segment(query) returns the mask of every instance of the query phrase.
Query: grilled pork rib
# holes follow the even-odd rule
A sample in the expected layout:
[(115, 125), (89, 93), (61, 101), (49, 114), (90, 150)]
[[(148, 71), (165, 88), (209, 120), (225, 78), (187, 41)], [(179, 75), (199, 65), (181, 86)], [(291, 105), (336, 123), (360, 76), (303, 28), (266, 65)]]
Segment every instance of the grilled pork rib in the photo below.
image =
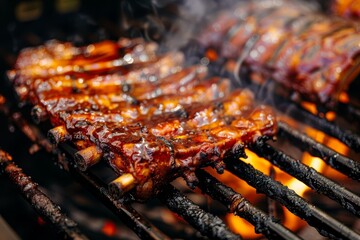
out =
[[(296, 93), (306, 100), (331, 105), (335, 104), (339, 97), (340, 93), (344, 91), (360, 72), (360, 38), (359, 25), (354, 22), (336, 17), (330, 17), (316, 12), (312, 6), (300, 1), (273, 1), (261, 0), (259, 1), (245, 1), (234, 10), (222, 12), (199, 37), (199, 42), (205, 48), (209, 48), (217, 50), (221, 57), (240, 64), (241, 72), (246, 72), (251, 79), (261, 83), (270, 78)], [(209, 38), (213, 33), (217, 38)]]
[[(243, 155), (246, 146), (263, 136), (271, 137), (275, 135), (277, 128), (274, 114), (270, 108), (263, 106), (255, 106), (252, 93), (247, 90), (236, 90), (231, 93), (229, 80), (218, 77), (207, 77), (208, 72), (206, 67), (199, 65), (184, 67), (182, 53), (172, 52), (159, 56), (153, 51), (152, 58), (140, 59), (141, 63), (135, 61), (125, 66), (109, 68), (104, 63), (114, 56), (124, 59), (136, 50), (143, 49), (152, 44), (136, 42), (128, 48), (116, 46), (112, 49), (117, 53), (106, 53), (106, 60), (102, 56), (102, 50), (89, 56), (83, 52), (97, 46), (108, 46), (109, 42), (100, 43), (92, 47), (76, 48), (69, 44), (53, 43), (34, 49), (25, 50), (20, 56), (15, 69), (8, 73), (17, 89), (27, 89), (18, 92), (24, 101), (29, 101), (35, 105), (33, 113), (39, 119), (47, 116), (55, 128), (49, 131), (54, 142), (71, 141), (79, 150), (75, 156), (80, 168), (84, 170), (102, 159), (106, 159), (112, 168), (121, 175), (121, 180), (115, 180), (112, 186), (119, 187), (124, 191), (130, 190), (138, 200), (146, 199), (158, 192), (162, 185), (182, 175), (191, 187), (197, 182), (194, 172), (197, 168), (212, 166), (222, 173), (224, 165), (222, 159), (229, 153)], [(90, 63), (94, 66), (95, 71), (81, 72), (51, 71), (59, 66), (72, 66), (75, 62), (80, 69)], [(45, 60), (50, 63), (39, 66), (32, 63), (30, 59)], [(63, 53), (49, 46), (65, 48)], [(125, 53), (119, 55), (119, 49), (123, 49)]]
[(142, 199), (148, 197), (157, 191), (162, 184), (172, 180), (176, 176), (183, 175), (190, 186), (196, 181), (191, 175), (197, 168), (211, 165), (221, 171), (221, 162), (226, 153), (238, 153), (243, 152), (245, 146), (263, 135), (274, 136), (276, 129), (274, 115), (270, 109), (262, 106), (254, 108), (252, 94), (247, 91), (237, 91), (225, 98), (206, 103), (195, 103), (191, 105), (187, 105), (175, 111), (159, 114), (142, 116), (131, 123), (124, 124), (117, 121), (107, 121), (99, 123), (82, 119), (67, 125), (70, 136), (76, 136), (79, 140), (89, 139), (103, 150), (104, 156), (120, 174), (131, 173), (134, 177), (137, 184), (137, 197)]
[(360, 2), (357, 0), (333, 0), (333, 3), (331, 7), (333, 12), (338, 15), (344, 17), (356, 20), (359, 20), (360, 18)]

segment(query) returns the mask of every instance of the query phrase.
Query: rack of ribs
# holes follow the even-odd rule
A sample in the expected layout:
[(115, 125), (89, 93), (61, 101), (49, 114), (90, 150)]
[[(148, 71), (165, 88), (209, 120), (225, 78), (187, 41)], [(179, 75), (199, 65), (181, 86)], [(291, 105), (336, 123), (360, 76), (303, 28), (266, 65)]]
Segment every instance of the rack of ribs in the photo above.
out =
[(272, 79), (305, 100), (330, 106), (334, 106), (338, 100), (341, 93), (345, 91), (360, 72), (360, 25), (355, 22), (334, 16), (327, 16), (317, 11), (314, 6), (302, 1), (274, 1), (263, 0), (259, 1), (245, 1), (239, 4), (236, 8), (222, 12), (204, 30), (198, 37), (198, 41), (203, 48), (218, 52), (219, 57), (234, 63), (231, 69), (236, 75), (245, 73), (250, 79), (260, 84), (267, 80)]
[[(24, 50), (20, 55), (14, 70), (9, 71), (8, 75), (14, 85), (21, 100), (29, 102), (34, 106), (32, 114), (38, 122), (48, 118), (54, 127), (48, 132), (53, 143), (70, 142), (78, 149), (75, 158), (80, 169), (85, 170), (103, 159), (121, 176), (109, 184), (112, 192), (119, 195), (129, 192), (138, 200), (144, 200), (157, 193), (163, 185), (178, 177), (183, 177), (191, 188), (198, 183), (194, 171), (198, 168), (211, 166), (221, 173), (224, 169), (223, 159), (228, 155), (244, 156), (244, 148), (260, 138), (271, 138), (276, 135), (277, 127), (275, 116), (271, 108), (256, 104), (252, 93), (248, 90), (232, 90), (229, 79), (209, 75), (207, 67), (202, 65), (185, 66), (183, 54), (177, 51), (160, 54), (156, 51), (156, 44), (123, 39), (117, 43), (105, 42), (78, 48), (66, 43), (52, 42), (37, 48)], [(33, 62), (46, 59), (48, 64), (38, 65)], [(114, 62), (127, 62), (127, 64), (114, 64)], [(57, 43), (64, 50), (59, 52)], [(111, 60), (112, 68), (106, 65)], [(74, 66), (83, 71), (74, 71)], [(72, 70), (64, 71), (67, 66)], [(93, 49), (89, 54), (87, 49)]]
[(332, 12), (340, 16), (351, 19), (355, 20), (359, 20), (360, 18), (360, 2), (356, 0), (333, 0), (332, 3), (333, 1), (331, 8)]

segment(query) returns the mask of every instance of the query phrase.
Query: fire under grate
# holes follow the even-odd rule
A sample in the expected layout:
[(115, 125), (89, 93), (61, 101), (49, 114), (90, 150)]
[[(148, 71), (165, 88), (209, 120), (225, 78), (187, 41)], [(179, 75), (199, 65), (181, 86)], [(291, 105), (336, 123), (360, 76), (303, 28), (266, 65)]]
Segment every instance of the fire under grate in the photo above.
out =
[[(359, 234), (311, 204), (293, 191), (250, 165), (238, 159), (239, 156), (233, 156), (225, 160), (226, 169), (255, 188), (261, 193), (283, 205), (296, 215), (318, 230), (321, 235), (334, 239), (360, 239)], [(273, 164), (301, 181), (317, 192), (326, 196), (336, 201), (352, 215), (359, 217), (360, 197), (327, 178), (320, 173), (265, 142), (265, 140), (256, 142), (250, 149), (258, 155), (265, 158)], [(302, 238), (280, 224), (278, 220), (254, 206), (241, 195), (212, 176), (204, 170), (198, 170), (196, 174), (199, 180), (199, 189), (228, 208), (228, 212), (233, 213), (245, 219), (255, 226), (256, 232), (262, 234), (269, 239), (300, 239)], [(107, 184), (90, 171), (80, 171), (74, 160), (76, 150), (67, 144), (61, 144), (59, 148), (69, 163), (68, 168), (72, 176), (85, 185), (130, 228), (142, 239), (169, 239), (166, 234), (162, 232), (133, 208), (130, 203), (117, 198), (111, 195), (107, 188)], [(239, 235), (232, 233), (220, 218), (202, 209), (173, 186), (168, 185), (158, 197), (162, 203), (186, 221), (203, 235), (211, 239), (241, 239)], [(310, 153), (316, 157), (320, 157), (325, 163), (356, 181), (359, 181), (360, 163), (348, 157), (342, 155), (283, 122), (279, 120), (279, 138), (290, 142), (295, 146)], [(38, 212), (41, 217), (50, 221), (60, 233), (71, 239), (87, 239), (76, 227), (76, 223), (61, 213), (52, 211), (43, 211), (43, 197), (51, 204), (51, 200), (44, 195), (40, 198), (33, 198), (28, 194), (29, 189), (22, 186), (15, 176), (23, 174), (20, 168), (10, 161), (1, 161), (4, 172), (14, 184), (18, 185), (21, 192)], [(359, 136), (350, 132), (341, 130), (337, 125), (295, 106), (294, 114), (307, 114), (307, 119), (316, 128), (338, 138), (355, 151), (358, 151)], [(49, 151), (53, 151), (50, 144), (37, 127), (25, 120), (20, 113), (12, 113), (5, 103), (2, 106), (2, 112), (31, 140)], [(28, 179), (29, 186), (36, 186), (36, 183), (32, 182), (24, 175), (24, 179)], [(33, 194), (42, 194), (35, 189)]]

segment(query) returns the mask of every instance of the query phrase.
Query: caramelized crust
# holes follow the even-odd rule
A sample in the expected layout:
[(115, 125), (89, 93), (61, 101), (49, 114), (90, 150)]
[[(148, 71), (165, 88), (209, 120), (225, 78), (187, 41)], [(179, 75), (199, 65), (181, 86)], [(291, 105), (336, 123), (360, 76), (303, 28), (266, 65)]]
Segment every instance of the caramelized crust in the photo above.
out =
[[(231, 21), (233, 25), (220, 32), (224, 41), (212, 42), (206, 42), (200, 38), (199, 42), (206, 48), (217, 48), (221, 57), (233, 61), (241, 62), (242, 73), (247, 73), (252, 80), (261, 83), (270, 78), (281, 84), (304, 99), (332, 106), (336, 103), (341, 92), (345, 91), (350, 84), (360, 72), (360, 48), (359, 41), (360, 35), (358, 23), (332, 16), (326, 16), (316, 12), (312, 6), (300, 1), (272, 1), (262, 0), (260, 1), (248, 1), (241, 3), (237, 9), (222, 13), (210, 26), (222, 25), (223, 15), (232, 16), (241, 16), (235, 22)], [(206, 37), (206, 31), (213, 32), (212, 27), (205, 29), (201, 37)]]
[(360, 18), (360, 2), (357, 0), (333, 0), (332, 9), (333, 12), (338, 15), (343, 17), (348, 18), (355, 20), (359, 20)]
[[(137, 197), (146, 198), (157, 191), (159, 186), (171, 180), (176, 176), (182, 175), (191, 187), (195, 180), (190, 176), (197, 168), (207, 166), (215, 166), (220, 172), (222, 160), (227, 153), (238, 154), (244, 151), (244, 147), (264, 135), (273, 136), (276, 132), (276, 124), (273, 113), (269, 108), (261, 106), (254, 109), (252, 93), (245, 91), (237, 91), (225, 98), (206, 103), (197, 103), (190, 105), (186, 105), (181, 109), (151, 116), (147, 115), (142, 116), (131, 123), (124, 124), (117, 121), (109, 121), (98, 123), (85, 119), (70, 123), (73, 127), (67, 126), (70, 134), (78, 139), (89, 139), (103, 149), (105, 156), (113, 167), (120, 173), (131, 173), (138, 183), (137, 192)], [(147, 186), (156, 186), (151, 188)]]
[[(54, 142), (72, 141), (79, 151), (74, 155), (81, 170), (85, 170), (105, 158), (112, 168), (121, 175), (111, 186), (129, 191), (139, 200), (143, 200), (158, 192), (162, 185), (180, 176), (192, 187), (196, 184), (195, 169), (211, 165), (221, 173), (223, 169), (222, 159), (228, 154), (244, 154), (244, 148), (262, 136), (273, 137), (277, 129), (274, 113), (266, 106), (255, 106), (252, 93), (247, 90), (237, 90), (230, 93), (230, 81), (219, 77), (207, 77), (208, 72), (206, 67), (199, 65), (183, 67), (183, 55), (178, 52), (171, 52), (159, 57), (154, 51), (154, 57), (138, 64), (135, 60), (126, 67), (109, 69), (103, 63), (113, 56), (124, 59), (134, 53), (135, 49), (144, 49), (151, 43), (137, 43), (120, 47), (113, 42), (115, 53), (108, 53), (108, 42), (82, 48), (75, 48), (70, 44), (57, 43), (53, 42), (39, 48), (25, 50), (20, 56), (15, 69), (11, 72), (14, 84), (23, 98), (36, 105), (32, 111), (39, 121), (47, 115), (55, 128), (49, 131)], [(94, 67), (87, 74), (61, 71), (51, 72), (50, 70), (59, 66), (75, 66), (86, 66), (90, 60)], [(31, 65), (31, 58), (49, 61), (48, 65)], [(90, 48), (98, 49), (98, 53), (88, 56), (83, 52)], [(55, 48), (61, 45), (65, 52), (59, 52)], [(103, 59), (102, 45), (107, 55)], [(122, 56), (119, 49), (125, 50)], [(38, 74), (44, 71), (45, 75)]]

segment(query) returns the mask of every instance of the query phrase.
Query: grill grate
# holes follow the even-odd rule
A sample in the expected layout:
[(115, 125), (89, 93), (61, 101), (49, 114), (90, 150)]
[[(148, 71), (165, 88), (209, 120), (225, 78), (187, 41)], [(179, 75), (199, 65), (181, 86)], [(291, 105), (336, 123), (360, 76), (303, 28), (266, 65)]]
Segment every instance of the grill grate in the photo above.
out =
[(77, 223), (72, 220), (61, 211), (59, 206), (52, 202), (52, 200), (39, 189), (37, 183), (31, 180), (31, 178), (24, 173), (22, 169), (12, 162), (11, 156), (1, 150), (0, 151), (0, 168), (9, 179), (13, 183), (15, 184), (21, 193), (24, 197), (33, 207), (39, 214), (43, 218), (52, 223), (55, 227), (61, 234), (64, 238), (71, 239), (85, 240), (89, 238), (85, 237), (77, 227)]
[(257, 142), (250, 149), (257, 153), (261, 157), (266, 159), (276, 166), (285, 171), (291, 175), (307, 185), (319, 193), (323, 194), (336, 201), (342, 206), (349, 211), (359, 217), (360, 215), (360, 198), (351, 192), (344, 188), (340, 186), (331, 180), (325, 177), (319, 173), (314, 169), (309, 167), (302, 163), (298, 160), (286, 155), (282, 152), (275, 149), (271, 146), (265, 143), (261, 142)]
[(298, 147), (302, 150), (308, 151), (312, 156), (318, 157), (325, 161), (327, 164), (355, 180), (360, 181), (360, 162), (356, 161), (344, 156), (316, 141), (304, 134), (292, 128), (284, 122), (279, 122), (279, 135), (283, 137), (292, 142), (293, 145)]
[(228, 170), (240, 178), (246, 181), (250, 185), (257, 189), (258, 193), (264, 193), (269, 197), (277, 201), (283, 205), (296, 215), (306, 220), (309, 224), (317, 229), (321, 235), (335, 239), (360, 239), (359, 235), (341, 223), (337, 221), (322, 211), (307, 202), (301, 197), (299, 196), (292, 190), (262, 173), (249, 164), (247, 164), (234, 158), (225, 159), (226, 165)]
[[(293, 191), (237, 158), (227, 158), (226, 163), (227, 169), (264, 194), (285, 206), (295, 214), (304, 219), (318, 230), (322, 235), (335, 239), (360, 239), (359, 235), (341, 223), (307, 202)], [(66, 144), (60, 144), (59, 149), (64, 153), (70, 174), (86, 187), (105, 205), (142, 239), (170, 239), (166, 234), (162, 232), (132, 207), (129, 202), (114, 197), (108, 190), (107, 183), (101, 180), (91, 171), (80, 171), (74, 160), (76, 150)], [(252, 205), (241, 195), (219, 181), (204, 170), (198, 170), (196, 174), (199, 180), (199, 188), (211, 197), (228, 207), (228, 211), (236, 214), (245, 219), (255, 226), (257, 232), (264, 234), (269, 239), (302, 239), (281, 225), (277, 220)], [(354, 215), (359, 216), (359, 197), (326, 178), (321, 174), (302, 164), (298, 160), (284, 154), (266, 143), (262, 143), (253, 147), (257, 154), (264, 156), (272, 163), (297, 177), (314, 189), (338, 201), (345, 208)], [(231, 233), (220, 219), (202, 210), (171, 185), (168, 185), (159, 197), (166, 206), (181, 216), (202, 233), (212, 239), (239, 239), (240, 237)], [(282, 122), (279, 122), (279, 136), (283, 139), (289, 141), (294, 146), (324, 160), (327, 164), (359, 182), (360, 174), (360, 162), (349, 158), (342, 155)], [(360, 136), (350, 131), (345, 130), (333, 123), (311, 113), (283, 97), (277, 95), (271, 98), (271, 105), (293, 118), (301, 121), (343, 142), (356, 152), (360, 152)], [(48, 197), (35, 187), (30, 189), (32, 192), (27, 199), (34, 207), (40, 209), (39, 214), (45, 218), (50, 218), (50, 222), (63, 234), (70, 239), (87, 239), (76, 228), (76, 223), (70, 220), (70, 226), (62, 224), (66, 217)], [(52, 153), (56, 152), (37, 126), (28, 123), (24, 118), (28, 114), (15, 113), (5, 106), (0, 104), (1, 109), (10, 121), (14, 123), (30, 140)], [(17, 185), (22, 185), (19, 179), (28, 183), (32, 186), (37, 185), (13, 163), (6, 161), (0, 161), (1, 168), (8, 169), (4, 174), (9, 176), (11, 181)], [(340, 103), (337, 107), (337, 112), (350, 120), (360, 120), (360, 109), (347, 104)], [(255, 86), (255, 92), (263, 91), (256, 95), (260, 100), (265, 101), (269, 99), (260, 99), (264, 96), (268, 97), (271, 92), (266, 86)], [(31, 197), (39, 194), (44, 201), (35, 201)], [(43, 211), (43, 203), (49, 203), (50, 208), (44, 208), (53, 211)], [(223, 67), (222, 63), (218, 70), (222, 73)], [(76, 24), (83, 28), (84, 24)], [(24, 192), (23, 186), (19, 191)], [(252, 42), (257, 42), (255, 37)], [(250, 40), (247, 45), (252, 44)], [(245, 50), (243, 55), (247, 54)]]
[(107, 189), (105, 184), (100, 181), (95, 175), (90, 172), (82, 172), (73, 164), (70, 158), (73, 157), (76, 151), (67, 144), (60, 144), (59, 148), (70, 157), (68, 160), (70, 161), (69, 168), (70, 171), (73, 176), (84, 185), (89, 188), (91, 192), (121, 219), (126, 223), (128, 227), (134, 231), (137, 235), (143, 239), (153, 239), (157, 240), (162, 239), (170, 239), (167, 236), (150, 223), (134, 209), (130, 205), (126, 204), (110, 195)]
[[(237, 158), (229, 158), (225, 160), (226, 169), (256, 188), (258, 192), (263, 193), (286, 207), (296, 215), (305, 220), (314, 227), (324, 236), (335, 239), (360, 239), (359, 235), (349, 228), (322, 211), (307, 202), (293, 191)], [(254, 152), (264, 157), (274, 165), (297, 178), (318, 192), (327, 196), (337, 201), (346, 209), (354, 215), (359, 216), (360, 197), (356, 195), (325, 177), (321, 174), (264, 142), (259, 142), (251, 147)], [(273, 218), (250, 204), (244, 197), (227, 186), (223, 184), (203, 170), (198, 170), (196, 174), (200, 181), (199, 188), (205, 193), (224, 204), (232, 212), (247, 220), (254, 225), (257, 232), (263, 234), (269, 239), (300, 239), (300, 238), (280, 224)], [(69, 163), (68, 167), (71, 175), (88, 188), (109, 208), (121, 219), (142, 239), (170, 239), (135, 210), (126, 202), (111, 195), (107, 189), (107, 184), (102, 181), (91, 171), (81, 172), (75, 163), (75, 154), (76, 150), (67, 144), (60, 144), (59, 148), (66, 156)], [(212, 239), (239, 239), (240, 236), (233, 234), (219, 218), (203, 210), (172, 186), (168, 185), (158, 197), (168, 208), (183, 218), (198, 231)], [(358, 181), (360, 169), (359, 162), (341, 155), (291, 127), (280, 120), (279, 125), (279, 137), (289, 141), (295, 146), (303, 150), (309, 151), (312, 155), (321, 157), (327, 164)], [(298, 106), (292, 108), (292, 116), (307, 116), (305, 122), (324, 132), (341, 140), (356, 151), (358, 136), (350, 132), (345, 132), (338, 126), (308, 112)], [(37, 127), (27, 122), (20, 113), (13, 113), (6, 105), (2, 105), (1, 109), (12, 122), (32, 141), (41, 146), (49, 152), (54, 152), (50, 144)], [(294, 104), (286, 100), (287, 109)], [(58, 223), (53, 222), (56, 228), (62, 227)], [(282, 105), (274, 104), (281, 110)], [(75, 237), (67, 236), (74, 239)]]
[[(255, 169), (250, 165), (236, 159), (228, 158), (226, 162), (227, 169), (242, 179), (262, 193), (286, 206), (292, 212), (305, 220), (323, 235), (331, 238), (354, 239), (359, 239), (359, 235), (350, 229), (307, 202), (291, 190)], [(270, 239), (295, 239), (299, 238), (272, 218), (250, 204), (240, 195), (218, 181), (203, 170), (198, 170), (197, 175), (200, 181), (200, 189), (215, 199), (228, 206), (230, 211), (246, 219), (256, 227), (256, 231), (263, 234)], [(359, 197), (329, 180), (325, 178), (320, 174), (265, 143), (259, 143), (252, 147), (256, 153), (267, 158), (272, 163), (298, 178), (316, 190), (336, 200), (345, 208), (359, 217)], [(90, 172), (82, 172), (73, 164), (69, 164), (69, 169), (73, 176), (89, 188), (102, 202), (116, 213), (132, 229), (142, 238), (151, 239), (168, 239), (168, 237), (145, 219), (129, 205), (112, 197), (106, 189), (106, 185)], [(172, 210), (181, 216), (202, 233), (210, 238), (223, 239), (236, 239), (240, 237), (230, 232), (220, 219), (202, 210), (172, 186), (167, 186), (163, 193), (159, 196), (160, 200)], [(313, 151), (327, 153), (332, 156), (336, 153), (322, 145), (312, 145), (312, 139), (301, 134), (280, 121), (280, 132), (284, 132), (295, 140), (305, 139), (304, 147), (312, 146)], [(40, 142), (43, 146), (47, 146), (40, 132), (35, 126), (26, 122), (18, 113), (15, 118), (11, 118), (16, 124), (31, 140)], [(336, 166), (345, 161), (345, 168), (344, 173), (354, 177), (358, 176), (358, 168), (352, 168), (352, 165), (358, 166), (358, 162), (345, 157), (338, 157), (331, 161), (326, 161)], [(66, 144), (62, 144), (58, 147), (72, 159), (76, 150)], [(7, 109), (8, 116), (15, 116)]]
[(360, 111), (359, 109), (355, 107), (350, 104), (341, 103), (340, 101), (337, 106), (337, 110), (339, 113), (340, 114), (350, 121), (357, 120), (355, 121), (359, 121), (360, 119)]
[(197, 176), (199, 179), (199, 188), (214, 199), (219, 201), (226, 206), (228, 206), (229, 211), (232, 212), (248, 221), (256, 227), (256, 231), (263, 234), (270, 239), (301, 239), (281, 225), (275, 220), (267, 215), (263, 212), (252, 205), (240, 194), (236, 192), (229, 187), (223, 184), (206, 172), (202, 170), (197, 170)]
[(239, 235), (236, 235), (229, 230), (221, 219), (210, 214), (204, 211), (188, 199), (176, 189), (168, 184), (159, 196), (160, 200), (171, 210), (175, 212), (185, 219), (189, 223), (198, 230), (204, 235), (209, 237), (212, 239), (240, 239)]
[[(283, 113), (290, 117), (317, 129), (323, 132), (332, 137), (336, 138), (345, 144), (350, 148), (356, 152), (360, 152), (360, 136), (356, 134), (349, 130), (344, 130), (334, 123), (330, 122), (326, 119), (313, 114), (292, 101), (291, 101), (284, 97), (279, 94), (274, 94), (268, 85), (271, 85), (271, 81), (269, 79), (269, 84), (265, 84), (261, 86), (253, 83), (246, 86), (250, 88), (255, 92), (257, 92), (256, 96), (258, 100), (263, 101), (270, 104), (278, 110)], [(354, 112), (356, 108), (352, 106), (349, 106)]]
[(295, 119), (298, 119), (306, 121), (306, 125), (307, 124), (321, 131), (322, 131), (328, 135), (338, 139), (352, 149), (357, 152), (360, 152), (360, 137), (356, 134), (348, 130), (344, 130), (335, 124), (330, 122), (323, 118), (318, 117), (307, 111), (301, 108), (300, 108), (296, 111), (289, 111), (291, 112), (287, 114)]

